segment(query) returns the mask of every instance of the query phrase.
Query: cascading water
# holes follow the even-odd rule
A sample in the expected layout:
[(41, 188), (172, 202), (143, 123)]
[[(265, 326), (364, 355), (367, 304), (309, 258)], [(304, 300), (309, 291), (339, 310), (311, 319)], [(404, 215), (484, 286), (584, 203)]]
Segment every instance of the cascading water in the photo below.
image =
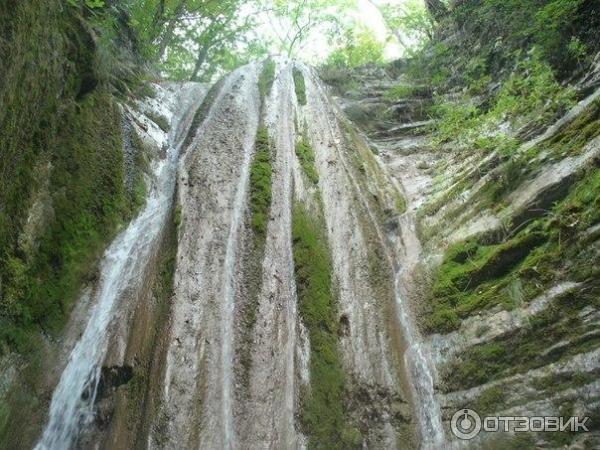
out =
[[(405, 286), (409, 283), (407, 279), (412, 268), (410, 262), (416, 259), (419, 254), (411, 254), (411, 250), (407, 249), (404, 243), (403, 258), (405, 262), (397, 273), (395, 282), (397, 307), (399, 320), (405, 336), (407, 348), (404, 357), (415, 399), (415, 407), (418, 417), (420, 427), (421, 449), (439, 450), (444, 447), (445, 440), (440, 408), (435, 396), (432, 363), (428, 354), (417, 334), (410, 313), (409, 306), (406, 302), (407, 295)], [(405, 216), (401, 220), (402, 242), (418, 243), (418, 239), (414, 230), (414, 223)]]
[[(92, 420), (97, 386), (108, 345), (110, 324), (119, 316), (119, 301), (125, 291), (136, 288), (156, 246), (170, 209), (175, 180), (178, 175), (181, 220), (168, 339), (163, 364), (164, 383), (160, 403), (145, 438), (148, 448), (304, 448), (306, 444), (298, 419), (302, 382), (311, 388), (307, 366), (301, 375), (298, 368), (310, 360), (309, 352), (297, 361), (299, 344), (309, 346), (298, 315), (291, 235), (293, 197), (300, 198), (315, 190), (321, 199), (332, 257), (332, 269), (339, 284), (340, 310), (350, 329), (339, 341), (349, 379), (369, 395), (383, 395), (389, 405), (403, 396), (396, 355), (386, 331), (387, 319), (382, 316), (380, 286), (375, 286), (368, 268), (377, 246), (381, 265), (396, 272), (395, 283), (390, 279), (386, 298), (393, 304), (394, 296), (406, 343), (404, 363), (410, 378), (423, 448), (441, 449), (444, 439), (440, 414), (433, 390), (433, 373), (410, 316), (406, 290), (420, 251), (409, 215), (402, 215), (398, 250), (391, 250), (378, 210), (366, 189), (365, 174), (357, 170), (355, 149), (347, 145), (340, 123), (344, 120), (313, 70), (285, 59), (277, 59), (273, 86), (261, 109), (258, 85), (259, 64), (251, 64), (232, 72), (214, 91), (215, 95), (184, 154), (178, 165), (179, 150), (196, 108), (175, 118), (167, 158), (154, 164), (154, 181), (144, 210), (106, 251), (95, 303), (87, 328), (74, 349), (52, 399), (49, 422), (36, 449), (66, 449), (74, 443), (81, 428)], [(256, 321), (251, 332), (251, 350), (247, 391), (240, 395), (240, 384), (236, 378), (238, 345), (236, 331), (243, 272), (243, 249), (250, 230), (246, 228), (250, 167), (260, 121), (266, 126), (272, 141), (272, 197), (263, 257)], [(379, 428), (364, 437), (364, 445), (398, 447), (398, 427), (388, 405), (376, 420), (371, 418), (374, 406), (362, 397), (365, 417)], [(319, 184), (305, 188), (295, 148), (299, 133), (305, 133), (314, 148)], [(306, 82), (307, 105), (299, 105), (294, 94), (294, 67), (302, 72)], [(190, 106), (197, 106), (202, 96), (199, 88), (187, 88), (179, 96)]]
[(182, 128), (189, 125), (193, 114), (202, 100), (206, 90), (202, 85), (189, 84), (180, 90), (181, 100), (172, 118), (172, 131), (169, 137), (167, 155), (164, 160), (154, 161), (152, 165), (153, 181), (143, 210), (113, 242), (107, 250), (101, 264), (101, 274), (95, 301), (85, 330), (73, 349), (52, 398), (48, 422), (36, 450), (57, 449), (69, 449), (75, 441), (81, 428), (93, 420), (94, 406), (102, 362), (107, 350), (110, 325), (117, 315), (119, 301), (124, 291), (137, 288), (143, 282), (139, 278), (154, 251), (167, 220), (171, 206), (175, 184), (175, 174), (180, 146), (185, 132)]

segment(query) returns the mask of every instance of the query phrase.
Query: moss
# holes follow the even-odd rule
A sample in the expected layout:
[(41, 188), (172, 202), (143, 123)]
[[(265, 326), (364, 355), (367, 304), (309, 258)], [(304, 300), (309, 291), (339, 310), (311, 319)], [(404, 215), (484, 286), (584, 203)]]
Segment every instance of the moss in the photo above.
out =
[(538, 153), (546, 151), (553, 155), (560, 156), (567, 156), (579, 154), (588, 142), (600, 135), (600, 100), (595, 100), (574, 120), (565, 127), (553, 137), (543, 142), (529, 152), (529, 157), (532, 153)]
[(133, 165), (130, 169), (130, 178), (126, 180), (126, 185), (130, 208), (134, 212), (138, 212), (145, 203), (147, 195), (147, 187), (145, 175), (150, 175), (150, 170), (149, 157), (150, 151), (139, 135), (137, 131), (133, 129), (130, 136), (130, 143), (133, 151), (135, 152), (133, 160)]
[(132, 206), (125, 191), (120, 112), (108, 94), (98, 92), (90, 95), (66, 116), (66, 122), (70, 125), (58, 132), (54, 144), (62, 150), (50, 158), (52, 169), (50, 183), (55, 220), (47, 225), (34, 258), (26, 261), (21, 259), (19, 254), (5, 254), (2, 258), (10, 263), (2, 269), (3, 289), (10, 294), (4, 297), (1, 305), (2, 341), (21, 350), (26, 350), (28, 338), (38, 327), (50, 332), (60, 331), (84, 280), (90, 277), (107, 242), (116, 234), (116, 226), (132, 216)]
[(181, 204), (177, 204), (174, 211), (174, 223), (177, 229), (181, 226), (183, 217)]
[(134, 90), (133, 94), (136, 98), (140, 99), (151, 98), (156, 98), (158, 94), (156, 90), (151, 83), (145, 82), (147, 83), (142, 83)]
[(299, 160), (301, 166), (310, 182), (316, 185), (318, 183), (319, 179), (318, 173), (315, 166), (315, 156), (314, 151), (310, 143), (306, 137), (302, 137), (302, 138), (296, 145), (295, 152)]
[(272, 194), (271, 188), (272, 180), (271, 145), (270, 138), (266, 128), (260, 128), (257, 133), (256, 142), (256, 150), (254, 158), (250, 168), (250, 209), (252, 216), (251, 222), (254, 232), (262, 239), (266, 239), (267, 226)]
[(293, 76), (296, 95), (299, 104), (303, 106), (307, 104), (306, 88), (304, 76), (301, 70), (294, 68), (293, 72)]
[(313, 215), (301, 204), (294, 204), (292, 229), (295, 272), (300, 317), (308, 330), (311, 349), (310, 368), (310, 378), (314, 381), (302, 399), (301, 423), (309, 440), (310, 448), (325, 448), (330, 449), (355, 448), (360, 441), (357, 430), (350, 428), (347, 424), (344, 408), (344, 393), (345, 377), (338, 345), (337, 301), (332, 282), (332, 265), (325, 232), (325, 225), (321, 216)]
[(263, 100), (268, 96), (272, 88), (275, 78), (276, 63), (272, 58), (268, 58), (264, 63), (259, 79), (258, 83), (260, 95)]
[(253, 238), (245, 252), (244, 262), (246, 298), (246, 302), (242, 305), (242, 332), (239, 356), (242, 369), (241, 378), (242, 386), (249, 388), (249, 376), (252, 360), (252, 331), (256, 323), (258, 315), (260, 289), (262, 285), (262, 264), (272, 198), (272, 146), (267, 128), (261, 127), (257, 131), (255, 156), (250, 169), (250, 226), (253, 232)]
[(595, 382), (600, 374), (600, 370), (596, 369), (588, 373), (560, 373), (553, 375), (549, 375), (535, 380), (531, 383), (537, 390), (546, 392), (551, 395), (554, 395), (565, 390), (577, 388)]
[(170, 129), (171, 126), (168, 119), (164, 116), (150, 111), (145, 113), (163, 132), (168, 133)]
[[(0, 5), (0, 33), (4, 38), (0, 44), (0, 77), (3, 81), (0, 87), (0, 144), (3, 154), (0, 164), (0, 271), (0, 354), (10, 350), (29, 351), (36, 334), (42, 331), (52, 334), (60, 331), (83, 282), (93, 277), (95, 263), (121, 223), (130, 219), (142, 196), (142, 184), (138, 178), (130, 194), (125, 187), (121, 118), (112, 93), (116, 90), (109, 83), (129, 83), (128, 79), (120, 79), (117, 58), (111, 49), (95, 16), (81, 17), (78, 8), (60, 7), (52, 2), (33, 0), (11, 4), (4, 2)], [(42, 188), (48, 192), (48, 208), (54, 212), (44, 222), (33, 251), (24, 252), (19, 241), (34, 196)], [(92, 27), (100, 32), (94, 35)], [(40, 172), (39, 167), (49, 168)]]
[(531, 433), (518, 433), (514, 435), (510, 435), (507, 433), (488, 433), (492, 436), (486, 441), (485, 448), (488, 450), (536, 450), (537, 448), (534, 437)]
[[(476, 345), (462, 352), (460, 359), (448, 364), (441, 372), (447, 390), (466, 389), (518, 373), (523, 373), (580, 353), (589, 351), (600, 346), (600, 336), (586, 333), (578, 314), (584, 306), (591, 305), (599, 307), (598, 297), (600, 287), (591, 285), (586, 289), (575, 292), (568, 292), (553, 301), (549, 308), (541, 313), (530, 318), (527, 326), (507, 336), (503, 336), (494, 341)], [(559, 379), (554, 377), (553, 384), (558, 385)], [(565, 344), (555, 345), (562, 342)]]
[(458, 243), (448, 249), (444, 260), (435, 277), (430, 298), (431, 308), (425, 312), (424, 326), (427, 331), (446, 332), (458, 328), (461, 319), (478, 310), (501, 302), (506, 299), (506, 291), (512, 279), (509, 275), (519, 266), (532, 251), (544, 243), (547, 237), (543, 232), (528, 231), (504, 243), (493, 245), (483, 245), (475, 240)]
[(476, 411), (483, 416), (488, 416), (498, 411), (504, 403), (506, 395), (506, 391), (504, 387), (500, 386), (494, 386), (483, 391), (469, 407)]

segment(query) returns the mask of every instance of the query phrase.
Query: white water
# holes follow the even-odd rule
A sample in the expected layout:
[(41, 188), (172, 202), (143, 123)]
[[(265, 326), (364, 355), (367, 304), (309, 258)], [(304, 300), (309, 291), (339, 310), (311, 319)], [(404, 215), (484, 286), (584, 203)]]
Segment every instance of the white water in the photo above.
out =
[(411, 384), (415, 398), (415, 407), (419, 420), (421, 444), (422, 449), (438, 450), (444, 447), (445, 440), (440, 408), (435, 396), (433, 379), (430, 359), (415, 332), (412, 321), (408, 312), (408, 307), (401, 293), (402, 269), (396, 279), (396, 298), (399, 319), (404, 332), (407, 345), (404, 360), (410, 375)]
[(95, 295), (96, 299), (85, 330), (73, 349), (52, 398), (48, 423), (35, 450), (57, 449), (62, 450), (70, 448), (74, 443), (82, 427), (93, 421), (95, 401), (102, 363), (107, 351), (110, 324), (115, 319), (122, 294), (127, 290), (140, 285), (143, 281), (139, 276), (144, 270), (160, 238), (161, 232), (168, 218), (174, 191), (176, 167), (183, 134), (180, 125), (190, 107), (197, 107), (202, 99), (205, 89), (199, 85), (186, 88), (187, 98), (181, 99), (180, 109), (172, 119), (171, 144), (164, 160), (154, 162), (152, 167), (153, 179), (144, 209), (112, 243), (107, 250), (101, 264), (101, 276)]
[(420, 261), (421, 247), (416, 231), (414, 213), (410, 211), (412, 205), (409, 205), (409, 211), (400, 216), (400, 235), (398, 241), (398, 258), (400, 265), (395, 281), (395, 293), (398, 318), (404, 335), (406, 348), (404, 358), (414, 398), (414, 405), (418, 418), (421, 443), (421, 448), (425, 450), (438, 450), (445, 447), (445, 439), (440, 407), (434, 393), (434, 365), (427, 348), (424, 344), (420, 335), (415, 328), (410, 306), (407, 302), (407, 289), (415, 283), (411, 278), (415, 265)]

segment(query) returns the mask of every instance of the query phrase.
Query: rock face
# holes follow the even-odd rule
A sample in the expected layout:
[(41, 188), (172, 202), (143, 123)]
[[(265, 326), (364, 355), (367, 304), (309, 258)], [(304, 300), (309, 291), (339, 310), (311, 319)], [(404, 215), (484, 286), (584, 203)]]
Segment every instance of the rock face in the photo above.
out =
[[(453, 413), (468, 406), (483, 415), (596, 416), (600, 400), (597, 377), (600, 370), (598, 355), (599, 291), (597, 270), (600, 259), (598, 243), (598, 162), (598, 135), (581, 130), (597, 127), (598, 90), (590, 91), (585, 76), (579, 86), (584, 99), (532, 141), (524, 142), (511, 159), (499, 155), (449, 151), (429, 139), (435, 124), (423, 124), (420, 108), (415, 108), (412, 118), (396, 114), (395, 102), (376, 93), (403, 82), (381, 69), (370, 68), (355, 73), (356, 80), (370, 79), (361, 89), (339, 93), (337, 100), (366, 134), (372, 148), (406, 195), (407, 209), (399, 224), (405, 247), (423, 245), (404, 284), (425, 343), (424, 348), (434, 367), (435, 398), (440, 406), (447, 448), (508, 448), (515, 445), (554, 449), (567, 444), (589, 448), (599, 445), (597, 426), (588, 433), (556, 433), (517, 435), (485, 432), (467, 444), (455, 439), (449, 428)], [(397, 103), (427, 102), (426, 97), (409, 94)], [(407, 221), (417, 228), (418, 234), (402, 233)]]
[[(344, 391), (347, 398), (332, 406), (344, 411), (348, 430), (342, 438), (358, 447), (364, 442), (373, 446), (395, 446), (399, 439), (412, 439), (409, 395), (402, 383), (403, 365), (398, 346), (398, 325), (384, 314), (394, 310), (393, 257), (385, 251), (388, 240), (382, 233), (384, 207), (362, 190), (367, 181), (354, 143), (343, 132), (341, 119), (317, 77), (309, 69), (284, 59), (240, 68), (220, 84), (181, 162), (179, 199), (182, 206), (182, 218), (162, 406), (149, 440), (151, 447), (254, 448), (301, 448), (318, 441), (305, 416), (313, 384), (327, 381), (313, 378), (310, 335), (299, 308), (293, 256), (296, 243), (292, 239), (293, 204), (301, 203), (323, 218), (332, 258), (336, 323), (334, 352), (340, 352), (346, 379)], [(249, 178), (258, 150), (260, 129), (268, 132), (271, 176), (269, 212), (260, 251), (248, 250), (257, 232), (252, 225), (252, 198), (255, 187)], [(313, 177), (307, 176), (307, 162), (296, 148), (303, 138), (314, 153)], [(266, 64), (276, 65), (268, 93), (258, 88)], [(376, 164), (371, 167), (382, 177), (382, 197), (396, 191)], [(297, 101), (300, 75), (307, 100), (305, 105)], [(260, 259), (251, 272), (244, 254)], [(327, 420), (328, 411), (318, 411), (323, 420)], [(249, 286), (257, 282), (253, 293)]]
[[(91, 296), (91, 306), (88, 312), (87, 322), (73, 347), (53, 394), (46, 427), (36, 448), (68, 448), (80, 439), (84, 444), (89, 438), (81, 433), (83, 428), (90, 426), (97, 420), (101, 426), (106, 427), (110, 413), (95, 406), (105, 406), (102, 397), (111, 395), (111, 391), (119, 385), (127, 383), (134, 375), (129, 365), (123, 364), (129, 335), (131, 315), (139, 302), (147, 299), (148, 285), (144, 282), (144, 278), (152, 279), (154, 271), (153, 264), (161, 246), (163, 233), (169, 222), (175, 185), (175, 178), (179, 149), (181, 145), (181, 130), (189, 126), (192, 116), (207, 90), (201, 85), (191, 85), (158, 87), (159, 95), (156, 105), (144, 104), (138, 106), (141, 112), (128, 108), (126, 112), (128, 120), (137, 130), (138, 135), (154, 148), (165, 149), (165, 156), (152, 159), (148, 193), (145, 205), (138, 215), (107, 249), (101, 263), (99, 278)], [(167, 133), (148, 117), (146, 108), (169, 116), (171, 132)], [(105, 370), (103, 366), (114, 367)]]
[[(334, 98), (313, 69), (280, 57), (250, 64), (231, 73), (209, 90), (194, 84), (165, 86), (153, 102), (145, 102), (132, 124), (154, 152), (152, 186), (145, 208), (107, 251), (96, 289), (85, 297), (90, 319), (72, 352), (52, 400), (48, 423), (37, 448), (204, 448), (208, 449), (285, 448), (460, 448), (449, 427), (454, 411), (468, 406), (483, 415), (593, 415), (598, 409), (598, 235), (598, 137), (565, 148), (565, 140), (597, 117), (598, 101), (594, 93), (547, 131), (521, 147), (511, 161), (495, 153), (460, 155), (435, 147), (428, 136), (434, 124), (422, 114), (430, 92), (412, 88), (413, 96), (394, 103), (384, 94), (398, 81), (382, 69), (365, 68), (355, 74), (361, 86)], [(534, 436), (534, 445), (551, 448), (562, 444), (595, 445), (595, 432), (586, 435)], [(470, 444), (483, 447), (516, 445), (511, 437), (489, 432)], [(172, 124), (169, 135), (158, 126), (162, 115)]]
[[(85, 447), (120, 448), (374, 448), (415, 447), (419, 439), (434, 444), (439, 410), (419, 407), (422, 391), (433, 402), (432, 368), (415, 348), (412, 318), (397, 300), (406, 294), (397, 279), (403, 265), (399, 258), (415, 250), (396, 236), (405, 202), (400, 188), (338, 108), (313, 69), (283, 58), (243, 66), (215, 85), (202, 101), (205, 91), (197, 85), (169, 86), (155, 100), (141, 104), (125, 144), (140, 137), (153, 152), (153, 183), (166, 189), (151, 191), (144, 210), (109, 248), (96, 289), (90, 296), (90, 321), (76, 344), (51, 401), (49, 420), (37, 448)], [(168, 220), (171, 187), (178, 183), (173, 226)], [(415, 411), (428, 421), (423, 435), (416, 429)], [(415, 370), (425, 370), (425, 383), (413, 384)], [(172, 123), (170, 134), (165, 136), (162, 116)], [(81, 391), (82, 397), (65, 394)]]

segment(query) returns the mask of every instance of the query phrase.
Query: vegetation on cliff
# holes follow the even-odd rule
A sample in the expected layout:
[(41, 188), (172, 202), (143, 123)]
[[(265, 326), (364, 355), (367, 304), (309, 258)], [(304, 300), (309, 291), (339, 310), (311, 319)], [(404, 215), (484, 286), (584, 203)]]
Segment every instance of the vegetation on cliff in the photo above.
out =
[(338, 345), (338, 336), (337, 301), (332, 279), (332, 270), (324, 223), (321, 213), (313, 213), (301, 204), (295, 204), (293, 213), (292, 235), (295, 273), (300, 317), (308, 331), (311, 350), (310, 365), (310, 377), (312, 381), (303, 398), (301, 420), (308, 436), (311, 448), (357, 448), (362, 442), (360, 432), (348, 425), (344, 407), (344, 395), (345, 377)]

